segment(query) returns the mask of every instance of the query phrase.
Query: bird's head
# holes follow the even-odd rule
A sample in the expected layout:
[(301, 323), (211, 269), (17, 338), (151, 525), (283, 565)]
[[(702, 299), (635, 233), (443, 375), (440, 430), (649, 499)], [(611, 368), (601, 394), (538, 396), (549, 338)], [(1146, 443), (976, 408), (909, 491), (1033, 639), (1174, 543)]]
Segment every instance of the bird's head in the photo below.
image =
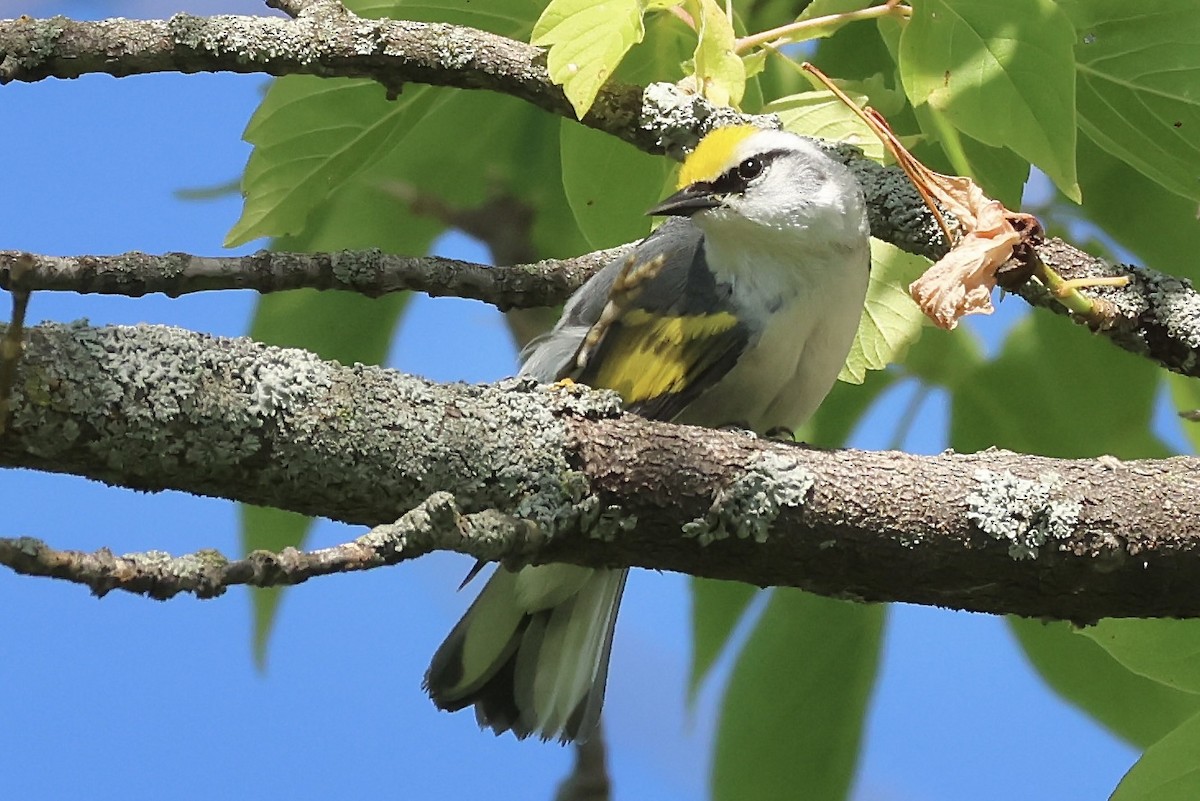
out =
[(718, 128), (704, 137), (683, 164), (678, 180), (678, 191), (647, 212), (656, 215), (690, 216), (707, 233), (731, 227), (748, 233), (748, 224), (756, 231), (778, 230), (786, 234), (815, 231), (833, 240), (862, 238), (865, 231), (865, 206), (860, 187), (850, 172), (807, 140), (786, 131), (761, 129), (747, 124)]

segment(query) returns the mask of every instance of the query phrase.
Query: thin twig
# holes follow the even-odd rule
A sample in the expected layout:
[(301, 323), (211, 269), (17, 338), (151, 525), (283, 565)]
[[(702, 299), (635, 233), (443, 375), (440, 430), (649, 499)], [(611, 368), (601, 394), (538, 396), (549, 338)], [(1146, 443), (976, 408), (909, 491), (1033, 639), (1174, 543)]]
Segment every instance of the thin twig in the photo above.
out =
[(757, 46), (764, 46), (772, 49), (814, 37), (819, 32), (831, 27), (839, 27), (850, 22), (876, 19), (888, 16), (898, 16), (905, 19), (911, 16), (911, 8), (897, 0), (888, 0), (883, 4), (854, 11), (828, 15), (802, 20), (738, 39), (735, 44), (735, 52), (742, 53)]
[(364, 570), (396, 564), (439, 550), (454, 550), (487, 561), (521, 556), (543, 540), (537, 527), (495, 512), (461, 515), (450, 492), (437, 492), (392, 524), (378, 526), (351, 542), (306, 553), (290, 547), (278, 553), (256, 550), (243, 559), (231, 560), (213, 549), (176, 557), (160, 551), (117, 555), (106, 549), (89, 553), (53, 548), (34, 538), (0, 539), (0, 563), (20, 574), (56, 578), (87, 586), (99, 598), (116, 589), (164, 601), (184, 592), (205, 600), (222, 595), (230, 586), (245, 585), (267, 587), (299, 584), (317, 576)]
[(10, 289), (12, 296), (12, 316), (8, 329), (0, 342), (0, 436), (6, 431), (9, 419), (11, 394), (18, 364), (23, 350), (24, 322), (30, 297), (30, 289), (22, 280), (31, 270), (33, 259), (28, 254), (13, 260), (8, 270)]

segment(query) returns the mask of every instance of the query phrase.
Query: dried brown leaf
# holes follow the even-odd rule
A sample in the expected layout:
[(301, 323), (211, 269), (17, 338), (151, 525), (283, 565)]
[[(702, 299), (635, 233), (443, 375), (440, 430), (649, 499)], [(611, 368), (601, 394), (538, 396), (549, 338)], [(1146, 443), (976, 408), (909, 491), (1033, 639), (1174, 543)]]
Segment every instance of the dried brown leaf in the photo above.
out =
[[(1030, 231), (1038, 230), (1037, 225), (1024, 224), (1033, 218), (1029, 215), (1011, 212), (998, 201), (987, 197), (979, 186), (969, 178), (943, 175), (924, 169), (922, 177), (929, 192), (959, 220), (963, 234), (947, 254), (909, 286), (909, 292), (927, 316), (944, 329), (953, 329), (961, 318), (969, 314), (990, 314), (994, 310), (990, 297), (997, 283), (996, 271), (1012, 257), (1015, 246), (1024, 240)], [(1022, 222), (1020, 231), (1013, 223), (1018, 220)]]
[[(1011, 258), (1016, 245), (1040, 233), (1040, 226), (1032, 215), (1009, 211), (1000, 202), (986, 196), (981, 188), (969, 177), (944, 175), (930, 170), (906, 149), (883, 116), (870, 107), (860, 108), (815, 67), (806, 63), (801, 67), (816, 76), (831, 91), (842, 99), (880, 138), (910, 179), (937, 221), (947, 241), (953, 243), (951, 250), (909, 286), (909, 292), (927, 316), (942, 328), (953, 329), (961, 317), (971, 313), (989, 314), (994, 310), (989, 296), (997, 284), (996, 271)], [(938, 204), (958, 220), (960, 237), (956, 241), (939, 208)]]

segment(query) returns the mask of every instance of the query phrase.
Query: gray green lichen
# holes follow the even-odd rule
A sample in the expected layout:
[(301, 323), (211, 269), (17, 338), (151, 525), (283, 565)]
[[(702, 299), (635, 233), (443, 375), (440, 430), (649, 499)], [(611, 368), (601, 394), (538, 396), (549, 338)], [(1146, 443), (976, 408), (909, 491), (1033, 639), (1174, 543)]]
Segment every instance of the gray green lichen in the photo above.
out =
[(803, 467), (797, 458), (772, 450), (761, 452), (747, 468), (728, 485), (717, 492), (706, 515), (686, 523), (683, 527), (684, 536), (696, 538), (701, 545), (733, 536), (761, 543), (767, 540), (771, 527), (783, 508), (801, 506), (815, 484), (815, 476)]
[(999, 473), (980, 468), (973, 474), (978, 487), (966, 496), (968, 519), (982, 531), (996, 539), (1008, 543), (1008, 554), (1016, 560), (1037, 558), (1040, 548), (1048, 542), (1069, 539), (1079, 521), (1082, 506), (1080, 501), (1058, 497), (1062, 488), (1062, 478), (1057, 474), (1049, 472), (1036, 481), (1017, 477), (1006, 471)]

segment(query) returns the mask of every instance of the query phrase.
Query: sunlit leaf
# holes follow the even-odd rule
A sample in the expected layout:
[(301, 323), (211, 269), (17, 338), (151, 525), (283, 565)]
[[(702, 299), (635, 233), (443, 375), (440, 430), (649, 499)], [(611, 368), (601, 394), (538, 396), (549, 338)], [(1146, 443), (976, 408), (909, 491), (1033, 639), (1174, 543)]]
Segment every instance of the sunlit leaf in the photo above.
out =
[[(786, 130), (833, 141), (848, 143), (859, 147), (867, 157), (881, 162), (884, 157), (884, 145), (853, 111), (827, 90), (814, 90), (783, 97), (768, 103), (762, 108), (762, 113), (773, 113), (778, 115)], [(871, 101), (864, 95), (851, 94), (852, 99), (862, 105), (867, 105)]]
[(900, 71), (905, 89), (913, 105), (926, 103), (962, 132), (992, 147), (1006, 146), (1042, 169), (1071, 198), (1079, 200), (1075, 162), (1075, 118), (1074, 31), (1069, 20), (1052, 0), (1011, 0), (1002, 4), (989, 0), (925, 0), (914, 4), (914, 15), (899, 38)]
[(578, 117), (582, 118), (591, 106), (601, 86), (609, 79), (628, 50), (644, 37), (643, 15), (647, 7), (642, 0), (608, 0), (602, 3), (591, 0), (551, 0), (533, 28), (531, 43), (549, 48), (547, 65), (552, 81), (562, 86)]
[(868, 370), (881, 370), (893, 362), (902, 359), (909, 345), (920, 336), (925, 320), (924, 315), (909, 295), (907, 286), (929, 266), (928, 260), (905, 252), (894, 246), (873, 238), (871, 242), (872, 267), (864, 312), (850, 352), (839, 376), (839, 380), (862, 384)]
[[(374, 81), (333, 79), (315, 76), (291, 76), (274, 81), (242, 136), (254, 146), (241, 183), (245, 199), (242, 214), (225, 239), (229, 247), (257, 238), (296, 235), (305, 230), (309, 215), (353, 177), (384, 159), (419, 125), (425, 114), (454, 95), (450, 92), (417, 85), (408, 86), (396, 99), (389, 100), (383, 87)], [(361, 0), (350, 5), (358, 14), (470, 25), (503, 35), (524, 38), (539, 9), (535, 0), (491, 0), (487, 3), (463, 4), (454, 0), (422, 0), (418, 2)], [(445, 161), (426, 157), (426, 161)]]
[(329, 79), (311, 76), (293, 76), (275, 82), (249, 124), (243, 138), (255, 146), (241, 181), (245, 199), (242, 214), (227, 236), (225, 245), (232, 247), (256, 238), (294, 235), (303, 231), (310, 212), (343, 184), (393, 149), (439, 98), (429, 87), (414, 87), (395, 102), (387, 100), (383, 87), (373, 81)]
[(1200, 94), (1195, 90), (1200, 83), (1200, 17), (1194, 0), (1145, 0), (1132, 4), (1123, 0), (1065, 0), (1062, 4), (1078, 31), (1075, 41), (1079, 122), (1080, 130), (1104, 149), (1168, 189), (1193, 200), (1200, 200)]
[(735, 51), (736, 37), (732, 23), (717, 0), (698, 0), (702, 15), (699, 36), (693, 59), (694, 75), (698, 87), (702, 95), (718, 106), (739, 106), (744, 93), (746, 81), (746, 66)]

